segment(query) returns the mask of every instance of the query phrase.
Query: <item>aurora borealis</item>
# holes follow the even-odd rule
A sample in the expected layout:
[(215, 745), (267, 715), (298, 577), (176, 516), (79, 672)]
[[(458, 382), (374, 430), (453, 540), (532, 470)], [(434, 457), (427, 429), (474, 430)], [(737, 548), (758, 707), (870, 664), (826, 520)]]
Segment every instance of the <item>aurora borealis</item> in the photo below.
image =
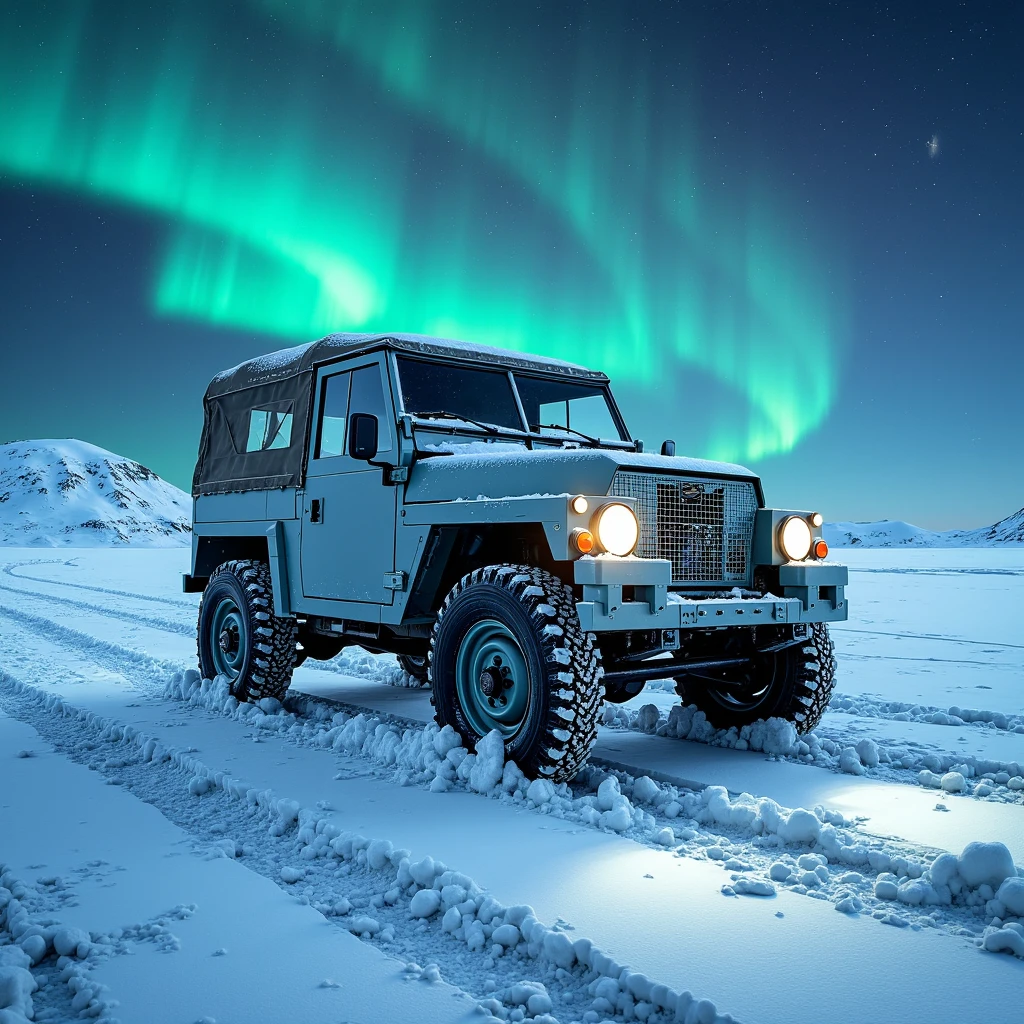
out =
[[(610, 373), (634, 431), (652, 446), (671, 435), (690, 453), (754, 463), (808, 452), (835, 410), (857, 336), (855, 271), (842, 236), (858, 215), (819, 187), (806, 188), (798, 154), (775, 145), (776, 120), (748, 107), (746, 90), (729, 89), (729, 16), (745, 5), (695, 7), (665, 3), (488, 3), (465, 0), (257, 0), (136, 5), (112, 0), (17, 1), (0, 6), (0, 184), (144, 224), (146, 255), (124, 300), (161, 331), (205, 339), (194, 379), (175, 373), (179, 400), (197, 404), (209, 372), (253, 354), (336, 330), (421, 332), (469, 339), (586, 362)], [(195, 444), (188, 435), (155, 467), (181, 484)]]

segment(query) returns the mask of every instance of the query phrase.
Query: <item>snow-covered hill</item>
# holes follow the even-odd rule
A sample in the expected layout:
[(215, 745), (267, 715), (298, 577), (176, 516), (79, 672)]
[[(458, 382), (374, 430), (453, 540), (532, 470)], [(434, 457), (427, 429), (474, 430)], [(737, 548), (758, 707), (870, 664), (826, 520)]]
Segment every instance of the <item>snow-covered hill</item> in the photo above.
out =
[(153, 547), (174, 546), (188, 542), (191, 529), (191, 501), (189, 496), (140, 464), (78, 439), (21, 441), (0, 445), (0, 545), (62, 547), (140, 545)]
[(1017, 512), (991, 526), (972, 530), (957, 530), (941, 532), (930, 531), (901, 521), (884, 521), (869, 523), (840, 522), (824, 524), (823, 534), (830, 547), (837, 548), (847, 547), (882, 548), (907, 546), (927, 548), (991, 546), (1005, 544), (1024, 543), (1024, 507)]

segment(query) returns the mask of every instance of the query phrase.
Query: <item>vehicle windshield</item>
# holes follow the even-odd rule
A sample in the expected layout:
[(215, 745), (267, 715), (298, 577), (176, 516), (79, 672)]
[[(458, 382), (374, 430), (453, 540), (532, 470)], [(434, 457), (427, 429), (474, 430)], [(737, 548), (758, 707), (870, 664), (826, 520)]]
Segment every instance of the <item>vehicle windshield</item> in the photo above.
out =
[(439, 420), (449, 427), (463, 417), (468, 424), (480, 423), (521, 432), (523, 427), (513, 390), (507, 372), (428, 362), (399, 356), (397, 360), (401, 383), (405, 412), (422, 418)]
[(607, 388), (564, 379), (532, 377), (514, 374), (515, 381), (531, 433), (543, 436), (563, 438), (567, 435), (585, 442), (595, 443), (601, 440), (628, 441), (620, 430), (610, 406)]
[[(629, 439), (619, 428), (606, 387), (562, 378), (537, 377), (500, 370), (430, 362), (412, 357), (397, 356), (405, 412), (420, 420), (420, 428), (428, 421), (449, 436), (465, 430), (477, 437), (498, 431), (533, 434), (536, 439), (549, 438), (556, 443), (596, 444), (601, 441), (625, 442)], [(520, 413), (516, 390), (526, 416), (525, 425)]]

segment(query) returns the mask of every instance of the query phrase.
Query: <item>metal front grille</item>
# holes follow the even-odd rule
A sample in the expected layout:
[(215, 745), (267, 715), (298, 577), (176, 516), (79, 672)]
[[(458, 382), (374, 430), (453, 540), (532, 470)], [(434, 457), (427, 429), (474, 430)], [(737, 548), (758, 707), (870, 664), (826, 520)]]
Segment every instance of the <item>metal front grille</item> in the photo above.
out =
[(660, 558), (672, 561), (672, 583), (748, 584), (754, 519), (757, 505), (753, 484), (749, 482), (625, 471), (619, 471), (614, 477), (611, 495), (635, 498), (641, 532), (636, 554), (642, 557)]

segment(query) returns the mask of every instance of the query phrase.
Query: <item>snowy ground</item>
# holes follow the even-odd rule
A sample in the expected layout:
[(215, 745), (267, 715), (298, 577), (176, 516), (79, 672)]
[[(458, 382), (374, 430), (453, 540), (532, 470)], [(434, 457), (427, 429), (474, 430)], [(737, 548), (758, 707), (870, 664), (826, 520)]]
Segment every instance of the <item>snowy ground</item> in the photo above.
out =
[(484, 750), (473, 755), (431, 724), (427, 692), (373, 680), (403, 681), (393, 662), (349, 652), (330, 665), (301, 668), (286, 707), (238, 708), (220, 687), (193, 678), (195, 598), (178, 592), (187, 550), (45, 552), (6, 548), (0, 559), (0, 1023), (17, 1024), (30, 1008), (39, 1022), (91, 1017), (128, 1022), (258, 1021), (714, 1021), (1017, 1021), (1024, 987), (1024, 882), (1013, 867), (1024, 862), (1024, 640), (1018, 617), (1024, 594), (1024, 550), (850, 551), (852, 621), (834, 631), (840, 662), (837, 700), (813, 736), (799, 740), (778, 726), (716, 736), (663, 686), (607, 713), (592, 768), (570, 787), (532, 786)]

